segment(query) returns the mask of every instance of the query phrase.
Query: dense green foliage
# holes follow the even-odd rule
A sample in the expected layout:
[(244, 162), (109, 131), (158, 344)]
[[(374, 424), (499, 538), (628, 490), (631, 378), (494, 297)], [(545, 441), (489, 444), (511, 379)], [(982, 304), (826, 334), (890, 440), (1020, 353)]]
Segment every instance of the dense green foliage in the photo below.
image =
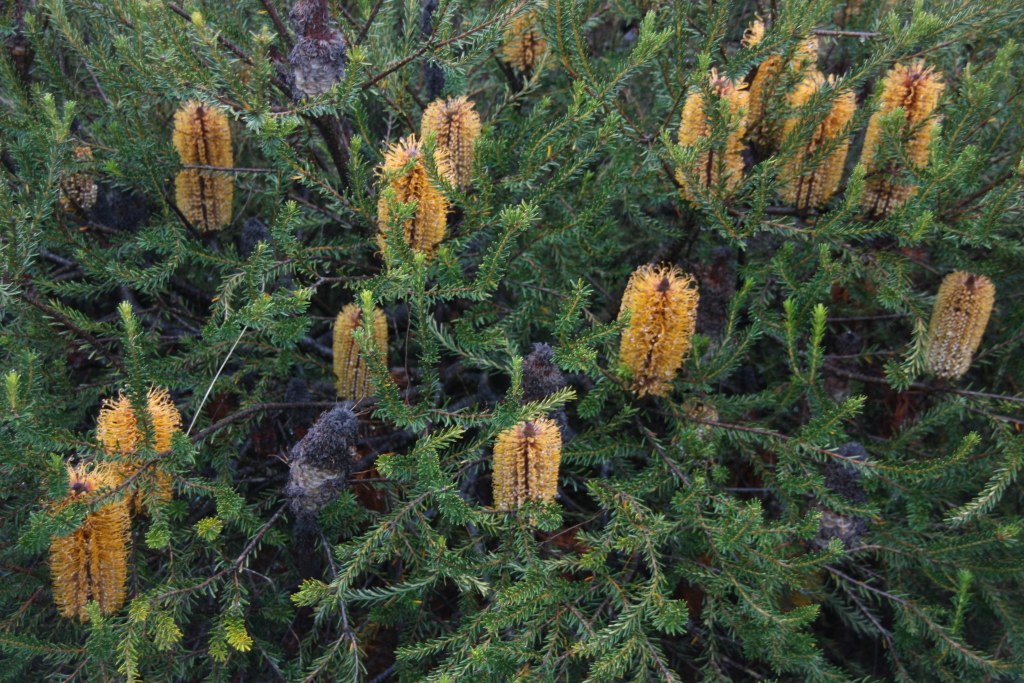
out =
[[(836, 0), (439, 0), (331, 0), (329, 13), (348, 44), (345, 78), (320, 96), (295, 99), (287, 57), (295, 39), (286, 0), (36, 0), (5, 2), (0, 56), (0, 372), (0, 681), (850, 681), (1021, 681), (1024, 664), (1024, 493), (1016, 477), (1024, 461), (1024, 257), (1020, 167), (1024, 137), (1023, 0)], [(47, 559), (51, 539), (76, 530), (89, 506), (55, 507), (67, 490), (66, 462), (105, 462), (95, 431), (100, 403), (124, 390), (138, 408), (153, 385), (170, 389), (184, 423), (169, 452), (141, 446), (137, 457), (174, 477), (174, 499), (134, 516), (127, 604), (84, 624), (57, 614)], [(771, 54), (787, 61), (812, 32), (822, 40), (817, 68), (841, 80), (797, 112), (785, 111), (794, 78), (779, 78), (775, 115), (804, 117), (774, 152), (751, 140), (742, 185), (729, 196), (712, 186), (693, 204), (681, 198), (675, 172), (700, 151), (675, 144), (686, 94), (707, 89), (710, 69), (743, 81)], [(359, 404), (362, 435), (350, 487), (320, 512), (319, 575), (303, 582), (284, 491), (291, 448), (335, 399), (329, 342), (334, 315), (352, 301), (384, 308), (391, 333), (386, 362), (372, 362), (377, 401)], [(387, 144), (415, 132), (441, 76), (445, 94), (469, 96), (483, 120), (470, 189), (443, 186), (452, 203), (446, 238), (432, 259), (410, 252), (394, 219), (383, 255), (376, 240), (380, 166)], [(887, 69), (918, 59), (937, 69), (945, 83), (928, 166), (910, 168), (918, 193), (885, 220), (862, 215), (861, 143)], [(669, 396), (636, 398), (618, 366), (619, 300), (631, 271), (647, 262), (670, 262), (697, 276), (702, 292), (698, 335)], [(179, 160), (171, 143), (174, 111), (188, 99), (220, 107), (232, 121), (235, 219), (223, 231), (200, 235), (173, 203)], [(490, 448), (499, 430), (561, 408), (568, 417), (558, 501), (511, 514), (492, 510)], [(968, 374), (942, 382), (924, 372), (923, 352), (933, 298), (944, 275), (958, 269), (989, 277), (996, 285), (995, 311)], [(826, 210), (799, 212), (777, 200), (780, 172), (845, 86), (859, 102), (842, 188)], [(535, 12), (547, 55), (526, 75), (502, 62), (502, 42), (514, 18)], [(535, 342), (549, 342), (568, 385), (540, 401), (522, 402), (524, 359)], [(86, 211), (62, 203), (60, 185), (75, 172), (98, 184), (98, 201)], [(883, 120), (880, 150), (899, 161), (904, 131), (896, 115)], [(725, 106), (713, 109), (706, 149), (724, 144), (734, 122)], [(820, 529), (823, 513), (854, 526), (852, 537), (832, 539)], [(769, 26), (763, 41), (745, 48), (740, 39), (757, 14)], [(852, 440), (865, 446), (864, 459), (836, 454)], [(358, 336), (367, 359), (376, 351), (371, 335)], [(141, 483), (129, 480), (110, 495), (118, 500)], [(399, 219), (415, 209), (387, 198)], [(825, 480), (847, 479), (848, 497)]]

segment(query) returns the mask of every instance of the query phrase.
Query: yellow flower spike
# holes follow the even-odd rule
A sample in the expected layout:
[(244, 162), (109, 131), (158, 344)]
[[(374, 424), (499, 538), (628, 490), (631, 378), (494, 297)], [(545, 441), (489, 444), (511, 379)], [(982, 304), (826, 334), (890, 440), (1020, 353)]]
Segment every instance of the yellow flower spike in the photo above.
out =
[[(123, 501), (106, 503), (97, 510), (87, 514), (82, 524), (75, 532), (52, 540), (49, 555), (49, 562), (53, 585), (54, 600), (63, 616), (89, 620), (85, 607), (89, 601), (96, 601), (102, 614), (114, 614), (125, 601), (130, 534), (130, 522), (127, 503)], [(69, 493), (59, 506), (75, 501), (87, 502), (101, 490), (115, 487), (119, 479), (114, 472), (100, 468), (90, 470), (69, 467)]]
[[(189, 100), (175, 114), (172, 141), (183, 165), (193, 165), (229, 168), (233, 166), (230, 129), (226, 115), (219, 109)], [(233, 190), (233, 179), (225, 174), (215, 175), (210, 170), (185, 168), (177, 174), (175, 184), (177, 205), (188, 220), (203, 232), (217, 230), (227, 225), (231, 219)]]
[[(361, 352), (352, 332), (363, 327), (362, 308), (353, 303), (345, 306), (338, 315), (335, 323), (333, 337), (334, 370), (338, 395), (344, 400), (360, 400), (373, 395), (370, 370)], [(386, 319), (381, 308), (375, 308), (373, 316), (374, 325), (373, 334), (378, 347), (385, 355), (388, 347), (388, 331)]]
[(920, 60), (908, 65), (898, 64), (888, 72), (884, 80), (880, 106), (877, 112), (872, 115), (867, 128), (861, 161), (865, 167), (866, 186), (861, 202), (870, 215), (881, 218), (887, 216), (904, 203), (916, 192), (916, 185), (908, 177), (908, 171), (897, 163), (879, 155), (881, 118), (899, 107), (903, 109), (905, 118), (903, 129), (908, 138), (905, 144), (905, 154), (917, 168), (926, 166), (929, 160), (929, 143), (939, 118), (932, 116), (945, 85), (939, 74)]
[[(781, 55), (771, 55), (765, 58), (758, 67), (749, 87), (748, 129), (763, 143), (776, 146), (781, 139), (780, 131), (776, 128), (768, 125), (767, 116), (777, 99), (777, 92), (782, 82), (787, 67), (800, 74), (815, 69), (818, 55), (818, 39), (813, 36), (802, 38), (791, 61), (785, 63)], [(760, 42), (765, 34), (764, 23), (757, 19), (745, 32), (742, 42), (744, 47), (750, 47)]]
[[(717, 98), (727, 100), (733, 117), (740, 117), (736, 126), (729, 134), (724, 144), (724, 150), (713, 147), (704, 152), (696, 159), (693, 170), (704, 190), (715, 185), (719, 182), (719, 165), (724, 164), (726, 175), (726, 191), (728, 195), (741, 183), (744, 163), (741, 154), (743, 147), (742, 138), (746, 129), (746, 118), (744, 114), (748, 103), (748, 94), (741, 85), (719, 75), (713, 68), (710, 78), (711, 88)], [(717, 103), (705, 104), (703, 93), (698, 90), (688, 96), (684, 105), (678, 136), (678, 143), (684, 147), (692, 147), (711, 136), (710, 109)], [(681, 169), (677, 169), (676, 177), (682, 189), (682, 196), (692, 202), (696, 202), (697, 193), (691, 185), (691, 181)]]
[(528, 502), (553, 502), (556, 496), (562, 443), (560, 432), (556, 423), (545, 417), (529, 422), (524, 422), (502, 432), (498, 436), (494, 447), (493, 472), (494, 505), (496, 509), (513, 510)]
[(547, 45), (546, 41), (537, 28), (537, 18), (535, 13), (531, 12), (517, 16), (507, 31), (502, 49), (504, 60), (520, 72), (529, 73), (537, 66), (546, 51)]
[[(835, 195), (842, 177), (849, 145), (848, 136), (835, 143), (852, 118), (856, 108), (854, 92), (847, 90), (837, 94), (828, 115), (816, 128), (810, 138), (785, 164), (781, 173), (783, 183), (780, 189), (780, 196), (784, 202), (801, 210), (823, 206)], [(815, 73), (801, 83), (790, 97), (790, 102), (793, 112), (783, 125), (783, 136), (789, 135), (801, 120), (797, 110), (826, 84), (834, 85), (834, 76), (827, 80), (819, 73)], [(809, 163), (821, 147), (833, 144), (835, 148), (814, 168), (809, 167)]]
[(691, 275), (682, 273), (677, 267), (645, 265), (639, 268), (632, 275), (623, 295), (619, 318), (627, 310), (631, 311), (629, 328), (624, 330), (620, 346), (619, 363), (629, 368), (632, 374), (632, 389), (642, 396), (646, 394), (665, 397), (671, 388), (671, 383), (689, 350), (696, 325), (696, 315), (699, 295), (696, 282)]
[(470, 185), (475, 142), (480, 134), (481, 126), (479, 114), (474, 110), (474, 103), (462, 96), (446, 100), (441, 99), (435, 100), (424, 111), (421, 127), (421, 137), (425, 137), (429, 132), (435, 133), (437, 149), (447, 156), (448, 180), (462, 190)]
[(939, 289), (930, 322), (925, 356), (927, 370), (944, 379), (957, 379), (969, 369), (973, 355), (979, 346), (992, 311), (995, 295), (995, 287), (988, 277), (957, 271), (946, 276)]
[[(411, 168), (390, 180), (390, 187), (394, 190), (396, 201), (404, 203), (417, 202), (416, 214), (405, 222), (404, 235), (406, 242), (415, 253), (431, 254), (444, 238), (449, 202), (428, 176), (423, 158), (423, 144), (412, 134), (389, 146), (379, 174), (390, 177), (412, 163)], [(389, 214), (387, 204), (382, 194), (378, 202), (378, 219), (379, 225), (378, 244), (383, 252), (386, 245), (385, 238)], [(446, 151), (438, 145), (435, 149), (435, 161), (439, 173), (450, 176), (449, 166)]]
[[(107, 453), (113, 456), (117, 462), (117, 471), (123, 479), (133, 475), (143, 463), (134, 456), (134, 451), (142, 444), (144, 437), (132, 408), (130, 399), (122, 393), (115, 399), (105, 400), (97, 421), (97, 437)], [(172, 433), (180, 430), (181, 416), (171, 400), (167, 389), (153, 387), (148, 392), (147, 405), (153, 432), (153, 450), (159, 453), (170, 449)], [(166, 502), (172, 498), (172, 483), (170, 475), (160, 469), (158, 464), (149, 467), (143, 475), (148, 481), (155, 493), (152, 501), (140, 501), (137, 491), (131, 498), (132, 509), (138, 511), (144, 502)]]

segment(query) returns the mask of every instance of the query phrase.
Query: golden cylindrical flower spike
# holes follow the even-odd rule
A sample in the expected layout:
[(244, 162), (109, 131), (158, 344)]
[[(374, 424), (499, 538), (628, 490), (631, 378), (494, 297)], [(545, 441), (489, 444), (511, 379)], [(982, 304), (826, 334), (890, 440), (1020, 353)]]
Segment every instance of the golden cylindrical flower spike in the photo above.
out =
[(547, 42), (537, 29), (537, 18), (535, 13), (529, 12), (518, 16), (506, 32), (505, 40), (502, 50), (504, 60), (519, 71), (527, 73), (531, 72), (540, 61), (546, 50)]
[(436, 144), (439, 149), (443, 149), (448, 161), (448, 180), (462, 190), (470, 185), (475, 143), (480, 133), (481, 127), (479, 114), (474, 110), (474, 103), (461, 96), (446, 100), (438, 99), (427, 106), (422, 118), (421, 137), (425, 137), (428, 132), (436, 133)]
[[(719, 77), (716, 70), (712, 70), (710, 78), (711, 89), (717, 99), (727, 99), (733, 119), (733, 125), (723, 145), (714, 146), (699, 155), (690, 175), (677, 168), (676, 177), (682, 189), (682, 197), (694, 203), (697, 195), (691, 179), (695, 174), (700, 187), (706, 189), (719, 184), (720, 166), (724, 167), (726, 188), (726, 194), (730, 194), (741, 182), (744, 163), (741, 154), (743, 147), (742, 138), (746, 129), (746, 110), (748, 102), (748, 94), (740, 85), (727, 78)], [(717, 102), (705, 104), (703, 93), (698, 90), (688, 96), (684, 105), (678, 136), (678, 143), (684, 147), (692, 147), (711, 136), (710, 109), (717, 106)]]
[[(68, 173), (60, 180), (59, 185), (63, 201), (70, 206), (83, 211), (87, 211), (95, 204), (98, 193), (98, 188), (92, 177), (86, 173)], [(72, 156), (77, 159), (90, 160), (94, 157), (91, 148), (84, 146), (73, 149)]]
[(866, 171), (866, 186), (861, 205), (873, 216), (885, 217), (909, 199), (917, 189), (907, 170), (897, 162), (893, 150), (879, 149), (882, 117), (899, 107), (904, 111), (905, 154), (916, 167), (923, 167), (929, 162), (929, 143), (939, 118), (932, 116), (945, 85), (939, 74), (919, 60), (909, 65), (898, 64), (888, 72), (884, 80), (879, 110), (869, 120), (861, 159)]
[[(404, 203), (417, 202), (416, 214), (404, 223), (404, 240), (414, 252), (430, 254), (444, 238), (449, 201), (428, 176), (422, 153), (423, 147), (414, 134), (389, 146), (380, 173), (383, 177), (390, 178), (390, 186), (395, 192), (395, 200)], [(385, 246), (385, 237), (389, 216), (387, 204), (382, 194), (378, 203), (378, 222), (379, 226), (378, 243), (383, 252)], [(449, 175), (447, 154), (440, 146), (436, 150), (435, 158), (438, 172)], [(397, 176), (393, 176), (412, 164), (409, 168)]]
[[(101, 613), (112, 614), (122, 606), (125, 600), (130, 533), (130, 522), (127, 504), (123, 501), (106, 503), (97, 510), (87, 514), (81, 526), (69, 535), (54, 539), (50, 546), (49, 561), (53, 585), (54, 599), (62, 615), (86, 621), (88, 617), (85, 607), (89, 601), (96, 601)], [(87, 470), (80, 468), (69, 468), (70, 485), (68, 495), (61, 505), (74, 501), (87, 501), (101, 489), (114, 488), (119, 478), (102, 469)]]
[(619, 363), (629, 369), (632, 375), (632, 389), (642, 396), (646, 394), (665, 397), (671, 388), (671, 383), (690, 347), (696, 324), (696, 315), (699, 295), (696, 282), (691, 275), (682, 273), (677, 267), (645, 265), (632, 274), (623, 296), (620, 312), (620, 319), (627, 310), (631, 311), (629, 327), (624, 330), (620, 346)]
[[(345, 306), (338, 315), (335, 323), (333, 337), (333, 364), (338, 395), (345, 400), (360, 400), (373, 395), (370, 368), (360, 353), (360, 348), (353, 335), (354, 331), (362, 328), (363, 324), (361, 307), (353, 303)], [(388, 346), (388, 331), (386, 319), (381, 308), (375, 308), (373, 315), (373, 335), (379, 349), (386, 354)]]
[[(105, 400), (97, 421), (97, 436), (105, 451), (116, 459), (118, 473), (125, 478), (131, 476), (143, 464), (141, 459), (134, 457), (134, 451), (144, 442), (144, 435), (132, 408), (130, 399), (122, 393), (115, 399)], [(153, 432), (152, 449), (158, 453), (169, 450), (173, 433), (180, 430), (181, 416), (171, 399), (167, 389), (153, 387), (148, 392), (147, 405)], [(143, 475), (150, 490), (155, 491), (152, 499), (144, 502), (166, 502), (172, 498), (172, 483), (170, 475), (161, 469), (158, 463), (149, 467)], [(141, 502), (137, 492), (131, 497), (132, 507), (138, 511)]]
[(496, 509), (512, 510), (529, 501), (540, 502), (553, 502), (556, 496), (562, 443), (560, 432), (556, 423), (545, 417), (529, 422), (524, 422), (500, 433), (494, 446), (493, 479), (494, 505)]
[[(229, 168), (233, 166), (230, 130), (227, 117), (221, 110), (198, 102), (191, 101), (185, 103), (175, 114), (172, 141), (183, 165)], [(177, 205), (187, 219), (201, 231), (217, 230), (227, 225), (231, 219), (233, 191), (233, 178), (226, 174), (214, 175), (212, 170), (186, 168), (178, 173), (175, 184)]]
[[(842, 176), (849, 145), (849, 137), (842, 134), (855, 113), (855, 94), (847, 89), (836, 95), (830, 111), (808, 140), (785, 164), (781, 173), (783, 183), (779, 191), (782, 200), (800, 210), (824, 206), (837, 191)], [(800, 84), (791, 96), (790, 103), (793, 111), (784, 124), (783, 135), (789, 135), (800, 121), (798, 109), (806, 104), (811, 97), (827, 83), (834, 85), (834, 77), (829, 77), (828, 81), (819, 73), (815, 73)], [(811, 168), (810, 163), (822, 147), (832, 148), (831, 152), (815, 167)]]
[(926, 368), (940, 378), (949, 379), (959, 378), (969, 369), (972, 357), (979, 345), (991, 314), (995, 297), (995, 287), (988, 277), (957, 271), (946, 276), (940, 286), (930, 322), (926, 350)]
[[(815, 36), (801, 38), (791, 61), (786, 62), (781, 55), (771, 55), (765, 58), (758, 67), (749, 87), (748, 130), (763, 144), (777, 145), (781, 138), (781, 129), (777, 122), (769, 120), (771, 111), (775, 102), (785, 102), (779, 97), (781, 88), (794, 81), (787, 79), (786, 68), (792, 71), (791, 77), (800, 80), (801, 75), (815, 68), (818, 54), (818, 41)], [(745, 31), (742, 43), (746, 48), (761, 42), (765, 32), (764, 24), (758, 19)]]

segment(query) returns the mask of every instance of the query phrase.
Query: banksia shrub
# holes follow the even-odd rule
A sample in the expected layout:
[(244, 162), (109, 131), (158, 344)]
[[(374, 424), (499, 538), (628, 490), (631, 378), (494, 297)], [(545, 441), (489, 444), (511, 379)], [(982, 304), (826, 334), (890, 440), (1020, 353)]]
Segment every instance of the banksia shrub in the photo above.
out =
[[(1022, 677), (1024, 608), (1024, 430), (1017, 432), (1024, 387), (1024, 91), (1024, 0), (745, 2), (514, 0), (250, 0), (238, 2), (12, 0), (2, 4), (0, 89), (0, 681), (129, 681), (559, 681), (997, 682)], [(49, 596), (48, 549), (104, 503), (136, 500), (125, 605), (100, 625), (62, 617)], [(999, 290), (998, 307), (968, 370), (954, 383), (927, 372), (928, 314), (943, 275), (958, 270), (987, 275)], [(59, 508), (67, 460), (107, 467), (118, 493)], [(881, 104), (887, 70), (904, 73), (920, 58), (932, 68), (883, 120), (859, 163), (869, 118)], [(859, 204), (886, 173), (920, 189), (885, 221)], [(167, 386), (183, 418), (176, 452), (158, 458), (178, 420), (146, 407), (149, 386)], [(223, 231), (179, 210), (171, 183), (179, 171)], [(932, 113), (912, 124), (900, 112), (921, 110), (918, 97), (940, 72), (948, 84)], [(98, 189), (91, 209), (75, 208), (67, 189), (72, 172), (91, 176)], [(928, 166), (920, 170), (904, 151), (941, 114)], [(872, 451), (859, 465), (835, 450), (856, 439)], [(96, 159), (71, 156), (87, 143)]]
[[(713, 143), (707, 150), (701, 151), (690, 170), (677, 169), (676, 178), (682, 189), (683, 197), (695, 203), (698, 193), (697, 187), (706, 190), (716, 187), (723, 172), (725, 177), (725, 195), (730, 194), (741, 183), (744, 164), (742, 156), (743, 144), (742, 139), (746, 129), (748, 94), (741, 85), (721, 76), (713, 69), (709, 80), (711, 91), (716, 100), (727, 100), (733, 120), (724, 143), (719, 144)], [(685, 148), (692, 147), (706, 141), (712, 134), (711, 115), (710, 110), (717, 106), (717, 102), (706, 103), (703, 92), (695, 89), (686, 99), (678, 132), (678, 143)]]
[[(782, 55), (770, 55), (761, 62), (749, 86), (749, 103), (747, 117), (747, 130), (762, 143), (772, 147), (780, 142), (780, 129), (777, 121), (770, 120), (774, 109), (779, 109), (778, 104), (785, 104), (785, 98), (779, 96), (785, 93), (787, 83), (798, 82), (815, 69), (818, 55), (818, 41), (816, 37), (811, 36), (800, 38), (792, 59), (787, 61)], [(742, 43), (745, 48), (761, 43), (766, 30), (762, 21), (756, 19), (745, 32)]]
[[(55, 538), (50, 545), (49, 560), (55, 601), (61, 614), (67, 617), (77, 617), (84, 622), (89, 618), (85, 608), (88, 602), (95, 600), (102, 614), (114, 614), (123, 604), (125, 599), (130, 535), (130, 520), (126, 502), (110, 500), (97, 510), (87, 513), (80, 527), (68, 535)], [(67, 496), (57, 506), (62, 507), (72, 502), (88, 502), (99, 495), (110, 492), (117, 484), (118, 477), (101, 468), (86, 469), (80, 466), (76, 468), (68, 467), (69, 489)]]
[[(373, 395), (370, 369), (360, 352), (360, 348), (352, 333), (363, 326), (363, 313), (361, 307), (354, 303), (345, 306), (338, 315), (335, 322), (333, 336), (333, 367), (336, 380), (335, 384), (338, 394), (342, 399), (358, 401)], [(386, 354), (388, 346), (388, 331), (387, 322), (382, 309), (376, 308), (373, 314), (374, 325), (373, 335), (378, 348)]]
[(620, 317), (630, 310), (629, 327), (623, 331), (619, 353), (619, 363), (631, 372), (631, 388), (639, 395), (666, 396), (671, 388), (671, 383), (690, 347), (696, 324), (696, 314), (699, 295), (694, 278), (675, 267), (646, 265), (636, 270), (631, 277), (622, 298)]
[(501, 510), (513, 510), (528, 502), (553, 502), (557, 494), (558, 476), (561, 457), (562, 439), (557, 425), (553, 420), (542, 418), (519, 424), (500, 433), (494, 446), (493, 463), (493, 482), (494, 508)]
[(462, 96), (445, 100), (439, 99), (431, 103), (424, 112), (421, 125), (421, 139), (431, 132), (436, 133), (436, 146), (441, 152), (441, 159), (447, 159), (448, 180), (462, 190), (470, 186), (475, 143), (480, 133), (481, 127), (479, 114), (474, 110), (474, 103)]
[[(176, 112), (174, 119), (173, 144), (179, 155), (181, 165), (229, 168), (233, 166), (232, 144), (228, 119), (221, 109), (190, 100)], [(230, 222), (232, 213), (233, 181), (231, 176), (208, 169), (186, 168), (178, 173), (175, 183), (177, 205), (188, 221), (202, 231), (210, 231), (222, 228)]]
[[(855, 112), (855, 97), (852, 91), (844, 90), (838, 93), (826, 117), (815, 129), (809, 140), (798, 148), (782, 169), (783, 184), (780, 188), (780, 196), (785, 203), (801, 210), (823, 207), (836, 193), (843, 174), (849, 143), (846, 129)], [(827, 80), (820, 74), (816, 73), (804, 80), (791, 95), (790, 102), (792, 109), (790, 116), (783, 124), (783, 134), (788, 135), (796, 129), (800, 116), (798, 110), (827, 83), (832, 86), (836, 83), (833, 76)], [(815, 159), (816, 153), (823, 149), (831, 149), (824, 158)]]
[(973, 355), (979, 346), (993, 308), (996, 288), (987, 277), (960, 271), (947, 274), (940, 286), (929, 325), (926, 353), (926, 368), (941, 379), (958, 379), (969, 369)]
[[(92, 208), (96, 201), (98, 190), (97, 186), (90, 174), (76, 172), (66, 174), (61, 180), (59, 184), (63, 201), (74, 208), (83, 211), (87, 211)], [(72, 155), (75, 159), (91, 160), (93, 155), (90, 147), (83, 146), (74, 148)]]
[(916, 185), (905, 168), (881, 144), (882, 118), (898, 108), (902, 108), (904, 119), (902, 129), (903, 153), (917, 169), (926, 166), (929, 160), (929, 145), (933, 131), (938, 124), (938, 117), (932, 116), (945, 86), (940, 75), (919, 59), (910, 65), (898, 64), (889, 70), (883, 82), (880, 106), (870, 119), (865, 137), (861, 161), (866, 171), (866, 186), (861, 205), (874, 217), (884, 217), (903, 204), (916, 192)]
[[(423, 147), (414, 134), (389, 146), (380, 172), (395, 194), (396, 201), (404, 203), (416, 202), (416, 213), (404, 223), (404, 240), (415, 253), (431, 254), (444, 238), (449, 202), (434, 182), (429, 179), (423, 157)], [(382, 194), (378, 202), (378, 245), (384, 251), (389, 215), (387, 202)], [(436, 147), (435, 154), (438, 172), (449, 176), (447, 157), (442, 147)]]
[[(115, 458), (117, 472), (124, 478), (131, 476), (144, 462), (133, 454), (145, 442), (145, 434), (133, 409), (129, 397), (121, 393), (118, 398), (105, 400), (97, 421), (97, 437), (106, 452)], [(148, 392), (147, 405), (152, 433), (152, 442), (150, 446), (157, 454), (170, 449), (172, 433), (180, 430), (181, 416), (165, 388), (152, 387)], [(172, 478), (156, 464), (147, 468), (141, 479), (153, 492), (153, 498), (144, 502), (149, 503), (170, 501), (172, 494)], [(137, 509), (140, 504), (138, 493), (132, 495), (132, 505)]]
[(536, 13), (528, 12), (517, 16), (507, 30), (502, 50), (503, 57), (505, 61), (520, 72), (529, 73), (538, 65), (547, 48), (547, 42), (538, 29)]

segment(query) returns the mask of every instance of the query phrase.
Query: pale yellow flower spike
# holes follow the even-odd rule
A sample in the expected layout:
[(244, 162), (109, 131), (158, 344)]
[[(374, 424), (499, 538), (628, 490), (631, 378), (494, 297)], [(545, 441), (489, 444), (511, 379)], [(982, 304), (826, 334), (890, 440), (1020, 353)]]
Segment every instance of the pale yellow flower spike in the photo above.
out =
[[(362, 308), (353, 303), (345, 306), (338, 315), (334, 326), (333, 343), (333, 360), (337, 391), (340, 399), (357, 401), (373, 395), (370, 370), (353, 335), (354, 331), (362, 328)], [(379, 349), (385, 354), (388, 346), (388, 331), (386, 319), (382, 310), (375, 307), (373, 318), (374, 322), (373, 334)]]
[(957, 271), (946, 276), (941, 284), (930, 321), (926, 351), (926, 368), (940, 378), (949, 379), (959, 378), (969, 369), (973, 355), (979, 346), (992, 311), (995, 297), (995, 287), (988, 277)]
[[(231, 144), (231, 136), (227, 116), (219, 109), (189, 100), (175, 114), (172, 141), (183, 165), (229, 168), (234, 165)], [(177, 174), (175, 184), (177, 205), (187, 219), (202, 232), (217, 230), (229, 224), (232, 212), (233, 177), (224, 174), (214, 175), (215, 171), (185, 168)]]

